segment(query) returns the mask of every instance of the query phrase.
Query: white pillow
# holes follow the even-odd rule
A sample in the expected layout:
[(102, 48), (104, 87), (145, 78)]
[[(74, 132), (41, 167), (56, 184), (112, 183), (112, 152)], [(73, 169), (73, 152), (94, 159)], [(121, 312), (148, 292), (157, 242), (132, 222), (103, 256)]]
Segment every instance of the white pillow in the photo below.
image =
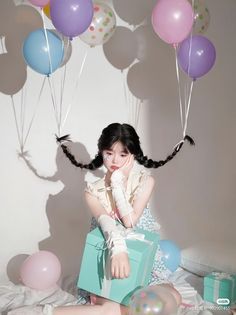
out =
[(231, 274), (236, 274), (236, 239), (235, 244), (231, 243), (208, 242), (200, 243), (191, 246), (182, 250), (181, 253), (181, 267), (191, 272), (200, 276), (204, 276), (209, 273), (213, 271), (220, 271), (225, 272)]

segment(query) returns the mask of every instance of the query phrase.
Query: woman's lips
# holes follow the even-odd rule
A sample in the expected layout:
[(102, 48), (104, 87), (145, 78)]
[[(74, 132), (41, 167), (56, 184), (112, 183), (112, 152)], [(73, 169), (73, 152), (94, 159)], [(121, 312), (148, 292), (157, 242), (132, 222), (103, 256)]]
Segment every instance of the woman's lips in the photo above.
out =
[(113, 170), (116, 170), (120, 167), (115, 166), (111, 166), (112, 171)]

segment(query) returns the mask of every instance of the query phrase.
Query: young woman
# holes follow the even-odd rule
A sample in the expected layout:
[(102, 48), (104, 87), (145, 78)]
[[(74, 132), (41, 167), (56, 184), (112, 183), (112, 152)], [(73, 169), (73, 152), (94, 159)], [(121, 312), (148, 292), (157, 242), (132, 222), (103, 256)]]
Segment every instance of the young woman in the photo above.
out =
[[(172, 154), (162, 161), (154, 161), (143, 154), (140, 144), (139, 137), (133, 127), (127, 124), (114, 123), (109, 125), (103, 130), (98, 142), (98, 152), (95, 158), (88, 164), (83, 164), (77, 161), (64, 143), (65, 137), (57, 139), (66, 155), (75, 166), (92, 170), (94, 170), (104, 165), (107, 171), (104, 177), (91, 184), (88, 184), (85, 194), (85, 198), (93, 216), (92, 227), (100, 226), (109, 246), (111, 257), (111, 271), (112, 277), (122, 279), (128, 277), (130, 273), (130, 268), (127, 250), (126, 243), (117, 227), (117, 221), (121, 222), (126, 229), (135, 226), (152, 231), (158, 231), (158, 225), (153, 218), (148, 207), (148, 203), (150, 199), (155, 183), (154, 179), (145, 168), (157, 168), (164, 165), (174, 157), (180, 150), (185, 140), (189, 140), (190, 144), (194, 144), (193, 140), (188, 136), (176, 146)], [(44, 309), (44, 314), (63, 315), (128, 315), (128, 308), (117, 303), (100, 297), (90, 295), (88, 292), (80, 292), (79, 299), (79, 305), (58, 307), (53, 308), (48, 306)], [(155, 260), (153, 267), (150, 285), (160, 285), (169, 287), (179, 304), (181, 300), (180, 296), (167, 280), (169, 273), (160, 258), (160, 248), (158, 248)]]

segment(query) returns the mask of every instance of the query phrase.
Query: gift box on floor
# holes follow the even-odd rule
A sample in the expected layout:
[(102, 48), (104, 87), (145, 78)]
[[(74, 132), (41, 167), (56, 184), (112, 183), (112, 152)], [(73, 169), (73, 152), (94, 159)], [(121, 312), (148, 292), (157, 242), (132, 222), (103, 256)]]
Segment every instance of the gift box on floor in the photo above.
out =
[(135, 231), (131, 230), (128, 231), (124, 229), (126, 234), (126, 241), (131, 270), (129, 278), (119, 279), (111, 279), (110, 270), (110, 259), (103, 234), (100, 228), (97, 227), (87, 235), (86, 242), (81, 265), (79, 277), (77, 284), (78, 287), (92, 293), (109, 299), (128, 306), (132, 294), (138, 289), (144, 286), (147, 286), (150, 279), (154, 260), (159, 240), (159, 234), (135, 228)]
[(231, 275), (226, 273), (220, 272), (213, 272), (204, 277), (204, 300), (214, 303), (218, 305), (227, 306), (236, 303), (236, 275)]

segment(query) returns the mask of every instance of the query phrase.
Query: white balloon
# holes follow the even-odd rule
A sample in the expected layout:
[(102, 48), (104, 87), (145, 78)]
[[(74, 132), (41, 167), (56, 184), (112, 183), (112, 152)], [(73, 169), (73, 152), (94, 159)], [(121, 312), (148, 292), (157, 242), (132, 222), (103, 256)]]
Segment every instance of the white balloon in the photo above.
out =
[(50, 31), (51, 31), (59, 37), (62, 41), (64, 53), (62, 61), (60, 67), (63, 67), (69, 60), (72, 54), (72, 45), (70, 39), (66, 36), (62, 35), (59, 31), (55, 29), (51, 29)]

